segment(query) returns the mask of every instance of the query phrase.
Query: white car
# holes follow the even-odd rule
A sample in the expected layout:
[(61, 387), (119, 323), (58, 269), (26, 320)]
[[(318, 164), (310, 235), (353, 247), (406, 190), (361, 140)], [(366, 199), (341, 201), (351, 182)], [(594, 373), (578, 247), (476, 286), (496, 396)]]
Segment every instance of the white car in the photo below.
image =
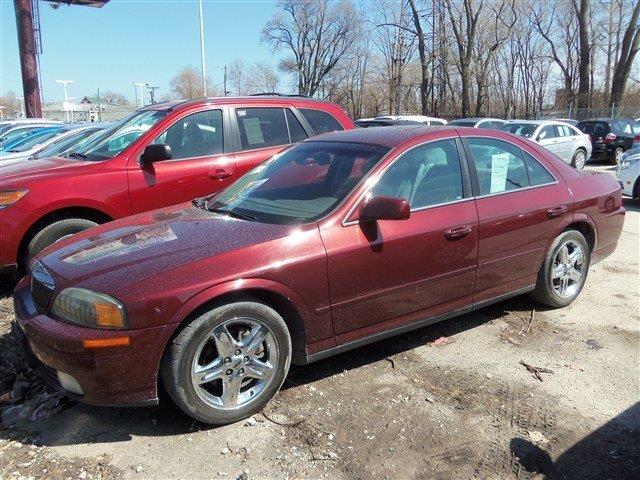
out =
[(459, 119), (453, 120), (447, 124), (456, 126), (477, 128), (492, 129), (499, 129), (502, 125), (506, 123), (506, 120), (499, 119), (493, 118), (463, 118)]
[(568, 123), (548, 120), (511, 120), (501, 126), (500, 130), (525, 137), (541, 145), (577, 169), (582, 169), (593, 151), (590, 137)]
[(632, 197), (635, 199), (640, 199), (640, 143), (633, 148), (626, 151), (621, 157), (616, 172), (616, 176), (624, 194)]
[(376, 120), (382, 119), (383, 120), (400, 120), (413, 121), (423, 123), (427, 125), (447, 125), (447, 120), (439, 118), (419, 115), (387, 115), (383, 116), (376, 117)]

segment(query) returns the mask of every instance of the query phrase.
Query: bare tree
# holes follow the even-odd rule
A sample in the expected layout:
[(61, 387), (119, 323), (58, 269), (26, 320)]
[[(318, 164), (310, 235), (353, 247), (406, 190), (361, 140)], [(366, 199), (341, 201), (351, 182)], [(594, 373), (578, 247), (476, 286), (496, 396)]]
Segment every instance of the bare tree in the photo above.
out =
[[(204, 96), (202, 81), (202, 76), (199, 70), (191, 66), (185, 67), (178, 71), (170, 81), (171, 92), (175, 98), (187, 100), (199, 98)], [(210, 83), (210, 79), (207, 77), (207, 90), (210, 95), (216, 95), (213, 87)]]
[(359, 16), (349, 0), (343, 0), (339, 3), (333, 3), (326, 0), (285, 1), (281, 0), (278, 4), (280, 10), (268, 22), (262, 30), (262, 39), (276, 51), (288, 50), (293, 56), (281, 63), (281, 70), (297, 74), (298, 93), (311, 96), (317, 92), (324, 78), (346, 57), (353, 42), (359, 37)]
[(590, 66), (591, 56), (589, 24), (590, 24), (590, 0), (578, 0), (572, 0), (573, 9), (577, 16), (579, 39), (579, 57), (578, 78), (579, 80), (577, 104), (578, 108), (588, 108), (590, 97)]
[(640, 2), (636, 1), (629, 23), (625, 29), (620, 51), (620, 55), (614, 69), (610, 98), (609, 102), (610, 106), (620, 105), (625, 89), (627, 80), (629, 77), (632, 65), (636, 55), (640, 49)]
[(108, 90), (102, 93), (102, 100), (107, 103), (115, 105), (125, 105), (129, 102), (125, 95), (114, 91)]

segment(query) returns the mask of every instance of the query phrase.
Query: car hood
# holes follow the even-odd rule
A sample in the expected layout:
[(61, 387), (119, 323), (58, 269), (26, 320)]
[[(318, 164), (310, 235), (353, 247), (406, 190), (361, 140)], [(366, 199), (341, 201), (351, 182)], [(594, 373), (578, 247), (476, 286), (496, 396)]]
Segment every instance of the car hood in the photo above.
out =
[(5, 186), (9, 183), (19, 182), (21, 187), (27, 181), (36, 180), (42, 178), (71, 175), (94, 171), (103, 167), (104, 162), (82, 160), (82, 159), (56, 157), (37, 159), (16, 163), (12, 162), (3, 166), (3, 159), (9, 157), (0, 157), (0, 185)]
[(294, 227), (287, 225), (275, 225), (232, 218), (227, 215), (212, 213), (188, 204), (145, 213), (122, 219), (91, 229), (59, 242), (42, 252), (39, 260), (52, 275), (58, 287), (74, 286), (79, 285), (98, 289), (106, 293), (119, 290), (128, 285), (170, 270), (198, 264), (202, 261), (223, 253), (287, 236)]

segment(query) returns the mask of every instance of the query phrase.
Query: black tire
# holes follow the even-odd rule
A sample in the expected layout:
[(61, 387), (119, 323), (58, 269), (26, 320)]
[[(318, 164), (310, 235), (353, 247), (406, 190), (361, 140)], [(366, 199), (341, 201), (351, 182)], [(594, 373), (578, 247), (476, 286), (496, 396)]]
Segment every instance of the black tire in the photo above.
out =
[[(586, 151), (582, 148), (578, 148), (574, 154), (570, 165), (577, 169), (583, 169), (586, 164), (588, 160)], [(577, 159), (580, 153), (584, 154), (584, 161), (585, 162), (580, 165), (577, 163)]]
[[(554, 308), (559, 308), (567, 306), (575, 300), (583, 288), (587, 276), (590, 263), (590, 251), (588, 243), (582, 233), (576, 230), (566, 230), (559, 235), (552, 243), (549, 250), (546, 255), (538, 274), (535, 290), (529, 294), (536, 301), (547, 306)], [(566, 297), (560, 296), (556, 291), (551, 280), (551, 269), (553, 268), (554, 260), (560, 249), (567, 241), (574, 241), (581, 245), (584, 256), (584, 268), (581, 280), (577, 285), (577, 289), (573, 295)]]
[(35, 235), (29, 242), (26, 249), (24, 261), (25, 266), (28, 265), (29, 260), (45, 248), (50, 245), (58, 241), (64, 237), (83, 231), (98, 225), (96, 222), (81, 218), (68, 218), (53, 222), (40, 230)]
[(614, 150), (610, 159), (610, 163), (616, 166), (618, 162), (618, 158), (624, 153), (624, 149), (621, 147), (619, 147)]
[[(285, 322), (277, 312), (265, 304), (252, 301), (240, 301), (216, 307), (194, 319), (173, 338), (167, 347), (160, 366), (160, 377), (167, 392), (175, 404), (185, 413), (195, 419), (206, 423), (221, 425), (239, 421), (259, 412), (278, 391), (284, 382), (290, 366), (292, 351), (291, 338)], [(248, 317), (258, 321), (268, 328), (273, 335), (278, 353), (278, 361), (268, 382), (255, 398), (249, 400), (249, 403), (234, 410), (225, 410), (206, 403), (197, 393), (191, 379), (193, 362), (201, 343), (214, 329), (231, 320)]]

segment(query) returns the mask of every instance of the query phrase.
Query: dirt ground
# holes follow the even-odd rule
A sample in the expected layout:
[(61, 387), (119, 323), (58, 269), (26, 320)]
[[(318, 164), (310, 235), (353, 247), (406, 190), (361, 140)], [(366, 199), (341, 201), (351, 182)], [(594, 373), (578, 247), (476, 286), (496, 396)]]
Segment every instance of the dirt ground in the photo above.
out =
[[(0, 429), (0, 479), (57, 478), (229, 478), (390, 478), (521, 478), (640, 478), (640, 360), (639, 237), (640, 203), (625, 198), (627, 212), (623, 234), (616, 253), (592, 268), (581, 296), (567, 309), (543, 311), (525, 296), (291, 371), (285, 386), (264, 412), (245, 422), (214, 429), (192, 421), (169, 404), (143, 409), (107, 409), (74, 404), (47, 419), (21, 423), (16, 428)], [(0, 300), (0, 375), (23, 367), (8, 327), (13, 315), (10, 296)], [(550, 370), (538, 378), (522, 364)], [(588, 168), (610, 170), (605, 165)]]

